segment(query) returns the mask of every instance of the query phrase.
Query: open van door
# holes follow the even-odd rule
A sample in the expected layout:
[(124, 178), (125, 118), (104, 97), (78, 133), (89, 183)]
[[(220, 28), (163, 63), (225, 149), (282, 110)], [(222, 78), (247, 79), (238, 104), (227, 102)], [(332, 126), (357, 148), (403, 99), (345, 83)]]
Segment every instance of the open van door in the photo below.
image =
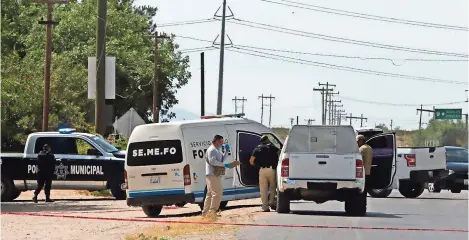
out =
[(251, 166), (249, 162), (251, 156), (255, 148), (259, 145), (261, 134), (245, 131), (239, 131), (238, 129), (236, 138), (237, 144), (237, 159), (241, 164), (236, 167), (237, 174), (240, 182), (243, 186), (251, 187), (255, 187), (259, 186), (259, 165)]
[(375, 135), (365, 142), (371, 147), (373, 151), (373, 155), (371, 171), (371, 175), (367, 183), (371, 189), (383, 189), (387, 188), (391, 186), (393, 182), (394, 176), (396, 172), (396, 138), (394, 133), (388, 133), (384, 134)]

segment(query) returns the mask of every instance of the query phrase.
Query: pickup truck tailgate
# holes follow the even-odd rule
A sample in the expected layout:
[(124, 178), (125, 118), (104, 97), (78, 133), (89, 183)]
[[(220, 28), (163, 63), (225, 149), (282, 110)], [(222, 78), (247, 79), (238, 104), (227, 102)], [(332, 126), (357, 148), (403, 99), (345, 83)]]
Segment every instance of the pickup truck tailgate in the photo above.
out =
[(416, 160), (415, 167), (411, 170), (423, 170), (446, 169), (446, 156), (444, 147), (425, 147), (423, 148), (413, 148), (412, 151), (415, 155), (415, 162)]
[(289, 179), (300, 179), (323, 180), (346, 180), (355, 179), (355, 166), (356, 162), (354, 154), (347, 154), (343, 155), (337, 154), (307, 153), (289, 153), (290, 168)]

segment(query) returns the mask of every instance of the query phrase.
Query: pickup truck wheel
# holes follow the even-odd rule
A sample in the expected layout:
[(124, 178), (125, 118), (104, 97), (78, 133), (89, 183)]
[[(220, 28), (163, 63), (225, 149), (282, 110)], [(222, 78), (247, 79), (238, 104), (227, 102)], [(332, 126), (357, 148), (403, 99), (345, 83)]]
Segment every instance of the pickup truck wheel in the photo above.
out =
[(180, 202), (182, 203), (177, 203), (174, 205), (181, 208), (185, 206), (187, 204), (184, 202)]
[(360, 193), (362, 192), (356, 191), (352, 193), (345, 199), (345, 210), (348, 215), (353, 216), (365, 216), (367, 211), (367, 196), (366, 192)]
[(161, 212), (163, 207), (160, 205), (145, 205), (147, 206), (142, 206), (142, 208), (145, 214), (149, 217), (155, 217), (159, 216)]
[(392, 189), (369, 189), (368, 192), (369, 195), (374, 198), (385, 198), (389, 196), (392, 192)]
[(124, 185), (124, 179), (120, 180), (111, 181), (110, 186), (111, 193), (116, 199), (117, 200), (125, 200), (126, 198), (126, 191), (122, 189), (123, 183)]
[(400, 184), (399, 189), (399, 191), (404, 197), (409, 198), (416, 198), (420, 196), (424, 191), (424, 185), (420, 183), (408, 182), (409, 183)]
[(13, 195), (12, 193), (11, 199), (14, 200), (20, 196), (21, 195), (21, 191), (15, 189)]
[(11, 180), (3, 174), (1, 176), (1, 201), (4, 202), (12, 201), (15, 194), (15, 191), (17, 191), (14, 186)]
[(460, 193), (461, 192), (461, 188), (457, 187), (453, 187), (449, 190), (453, 193)]
[(277, 204), (276, 209), (277, 213), (289, 213), (290, 211), (290, 201), (287, 194), (284, 192), (277, 191)]

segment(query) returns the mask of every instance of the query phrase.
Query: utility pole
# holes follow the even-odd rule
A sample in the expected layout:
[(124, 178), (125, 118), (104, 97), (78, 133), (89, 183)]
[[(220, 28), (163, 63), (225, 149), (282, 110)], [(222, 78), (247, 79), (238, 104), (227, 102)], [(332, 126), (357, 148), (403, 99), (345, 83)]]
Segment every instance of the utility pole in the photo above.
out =
[(244, 103), (245, 101), (246, 103), (247, 99), (243, 97), (244, 98), (237, 98), (236, 95), (234, 99), (231, 99), (234, 101), (235, 105), (235, 115), (237, 112), (238, 106), (237, 102), (238, 104), (238, 101), (241, 101), (242, 107), (241, 105), (242, 113), (244, 113)]
[(337, 107), (343, 107), (343, 105), (341, 105), (333, 104), (332, 119), (332, 124), (335, 125), (336, 125), (337, 121), (336, 122), (337, 115), (336, 117), (337, 113)]
[(333, 125), (333, 115), (334, 111), (333, 107), (335, 103), (341, 103), (341, 100), (331, 100), (327, 103), (329, 103), (329, 120), (328, 124), (331, 125)]
[(204, 61), (204, 52), (201, 52), (200, 57), (201, 55), (201, 116), (205, 116), (205, 78)]
[(352, 119), (357, 119), (358, 121), (358, 118), (361, 122), (361, 127), (363, 127), (363, 120), (366, 120), (367, 122), (367, 118), (363, 117), (363, 114), (361, 114), (361, 117), (357, 117), (352, 115), (352, 113), (349, 114), (351, 115), (345, 118), (351, 119), (350, 120), (350, 125), (352, 125)]
[(158, 67), (157, 69), (158, 63), (158, 39), (166, 39), (170, 38), (168, 37), (164, 34), (159, 36), (157, 31), (155, 31), (154, 42), (154, 71), (153, 92), (153, 112), (152, 110), (153, 116), (153, 122), (158, 124), (159, 120), (159, 103), (159, 99), (158, 99), (161, 94), (158, 88), (160, 84), (158, 78)]
[[(263, 123), (263, 116), (264, 106), (269, 106), (269, 127), (271, 126), (271, 122), (272, 106), (272, 100), (276, 98), (271, 96), (273, 95), (270, 94), (270, 96), (264, 96), (263, 94), (260, 96), (259, 97), (261, 100), (262, 107), (261, 108), (261, 123)], [(269, 103), (268, 105), (264, 105), (264, 99), (269, 99)]]
[[(321, 100), (322, 105), (322, 109), (321, 116), (322, 116), (321, 121), (322, 125), (325, 125), (326, 119), (325, 115), (326, 113), (326, 101), (325, 96), (327, 93), (327, 91), (331, 91), (334, 89), (330, 88), (327, 88), (330, 85), (325, 83), (326, 87), (325, 89), (324, 87), (320, 88), (313, 88), (313, 91), (319, 91), (321, 93), (322, 101)], [(320, 85), (322, 84), (320, 83), (319, 83)]]
[[(324, 124), (322, 125), (325, 125), (326, 119), (326, 115), (328, 111), (327, 108), (328, 103), (331, 96), (329, 92), (329, 91), (333, 91), (333, 89), (329, 89), (329, 87), (336, 87), (336, 85), (335, 84), (331, 84), (328, 82), (326, 82), (326, 84), (319, 83), (319, 86), (326, 86), (325, 93), (326, 94), (324, 104), (323, 114), (323, 118)], [(330, 104), (329, 106), (329, 115), (330, 113)]]
[(33, 0), (37, 3), (47, 4), (47, 12), (46, 21), (40, 20), (38, 24), (46, 25), (46, 40), (45, 44), (44, 77), (44, 81), (43, 104), (43, 112), (42, 127), (42, 131), (45, 132), (49, 130), (48, 126), (50, 105), (50, 75), (51, 63), (52, 41), (52, 25), (56, 25), (59, 23), (52, 20), (53, 4), (56, 3), (68, 3), (68, 1), (60, 0)]
[(294, 120), (294, 118), (290, 118), (291, 126), (293, 126)]
[(418, 109), (416, 109), (418, 114), (419, 111), (420, 113), (419, 126), (419, 130), (421, 130), (422, 126), (422, 113), (425, 112), (433, 113), (435, 112), (434, 110), (424, 109), (423, 110), (423, 105), (420, 105), (422, 106)]
[(297, 116), (296, 119), (296, 125), (299, 125), (299, 116)]
[(345, 110), (341, 110), (338, 114), (339, 114), (338, 117), (338, 125), (341, 125), (342, 118), (346, 117)]
[(106, 34), (107, 4), (107, 0), (98, 0), (98, 6), (97, 29), (97, 46), (96, 65), (97, 73), (96, 84), (95, 117), (95, 132), (98, 134), (104, 135), (106, 126), (105, 125), (105, 77), (106, 55)]
[(312, 125), (312, 123), (316, 120), (314, 119), (305, 119), (305, 120), (307, 123), (307, 125)]
[(468, 114), (467, 113), (462, 115), (466, 116), (465, 117), (466, 131), (467, 133), (468, 129)]
[(391, 118), (390, 127), (391, 132), (393, 129), (393, 120)]
[(218, 94), (217, 105), (217, 115), (221, 115), (222, 113), (222, 109), (223, 89), (223, 85), (224, 57), (225, 37), (226, 7), (226, 0), (223, 0), (222, 20), (221, 33), (220, 51), (219, 70)]

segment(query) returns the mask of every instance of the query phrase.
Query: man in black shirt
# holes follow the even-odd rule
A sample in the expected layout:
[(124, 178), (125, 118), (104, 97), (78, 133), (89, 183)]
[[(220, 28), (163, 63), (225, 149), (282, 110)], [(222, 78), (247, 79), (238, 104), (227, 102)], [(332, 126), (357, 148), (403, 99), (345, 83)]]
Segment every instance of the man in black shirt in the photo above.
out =
[[(276, 169), (279, 159), (279, 154), (280, 150), (272, 144), (270, 142), (268, 136), (262, 136), (260, 139), (261, 143), (254, 150), (250, 159), (250, 164), (254, 166), (254, 165), (258, 165), (260, 167), (259, 174), (259, 179), (260, 191), (262, 203), (262, 208), (264, 212), (270, 212), (269, 205), (274, 206), (275, 197), (276, 189)], [(270, 197), (269, 198), (268, 189), (270, 193)]]
[(37, 183), (37, 187), (34, 193), (33, 201), (37, 204), (37, 197), (40, 192), (45, 185), (44, 191), (46, 196), (46, 202), (54, 202), (50, 198), (50, 194), (52, 179), (54, 173), (56, 160), (54, 155), (51, 151), (50, 145), (45, 144), (42, 151), (39, 152), (38, 157), (38, 167), (39, 169)]

